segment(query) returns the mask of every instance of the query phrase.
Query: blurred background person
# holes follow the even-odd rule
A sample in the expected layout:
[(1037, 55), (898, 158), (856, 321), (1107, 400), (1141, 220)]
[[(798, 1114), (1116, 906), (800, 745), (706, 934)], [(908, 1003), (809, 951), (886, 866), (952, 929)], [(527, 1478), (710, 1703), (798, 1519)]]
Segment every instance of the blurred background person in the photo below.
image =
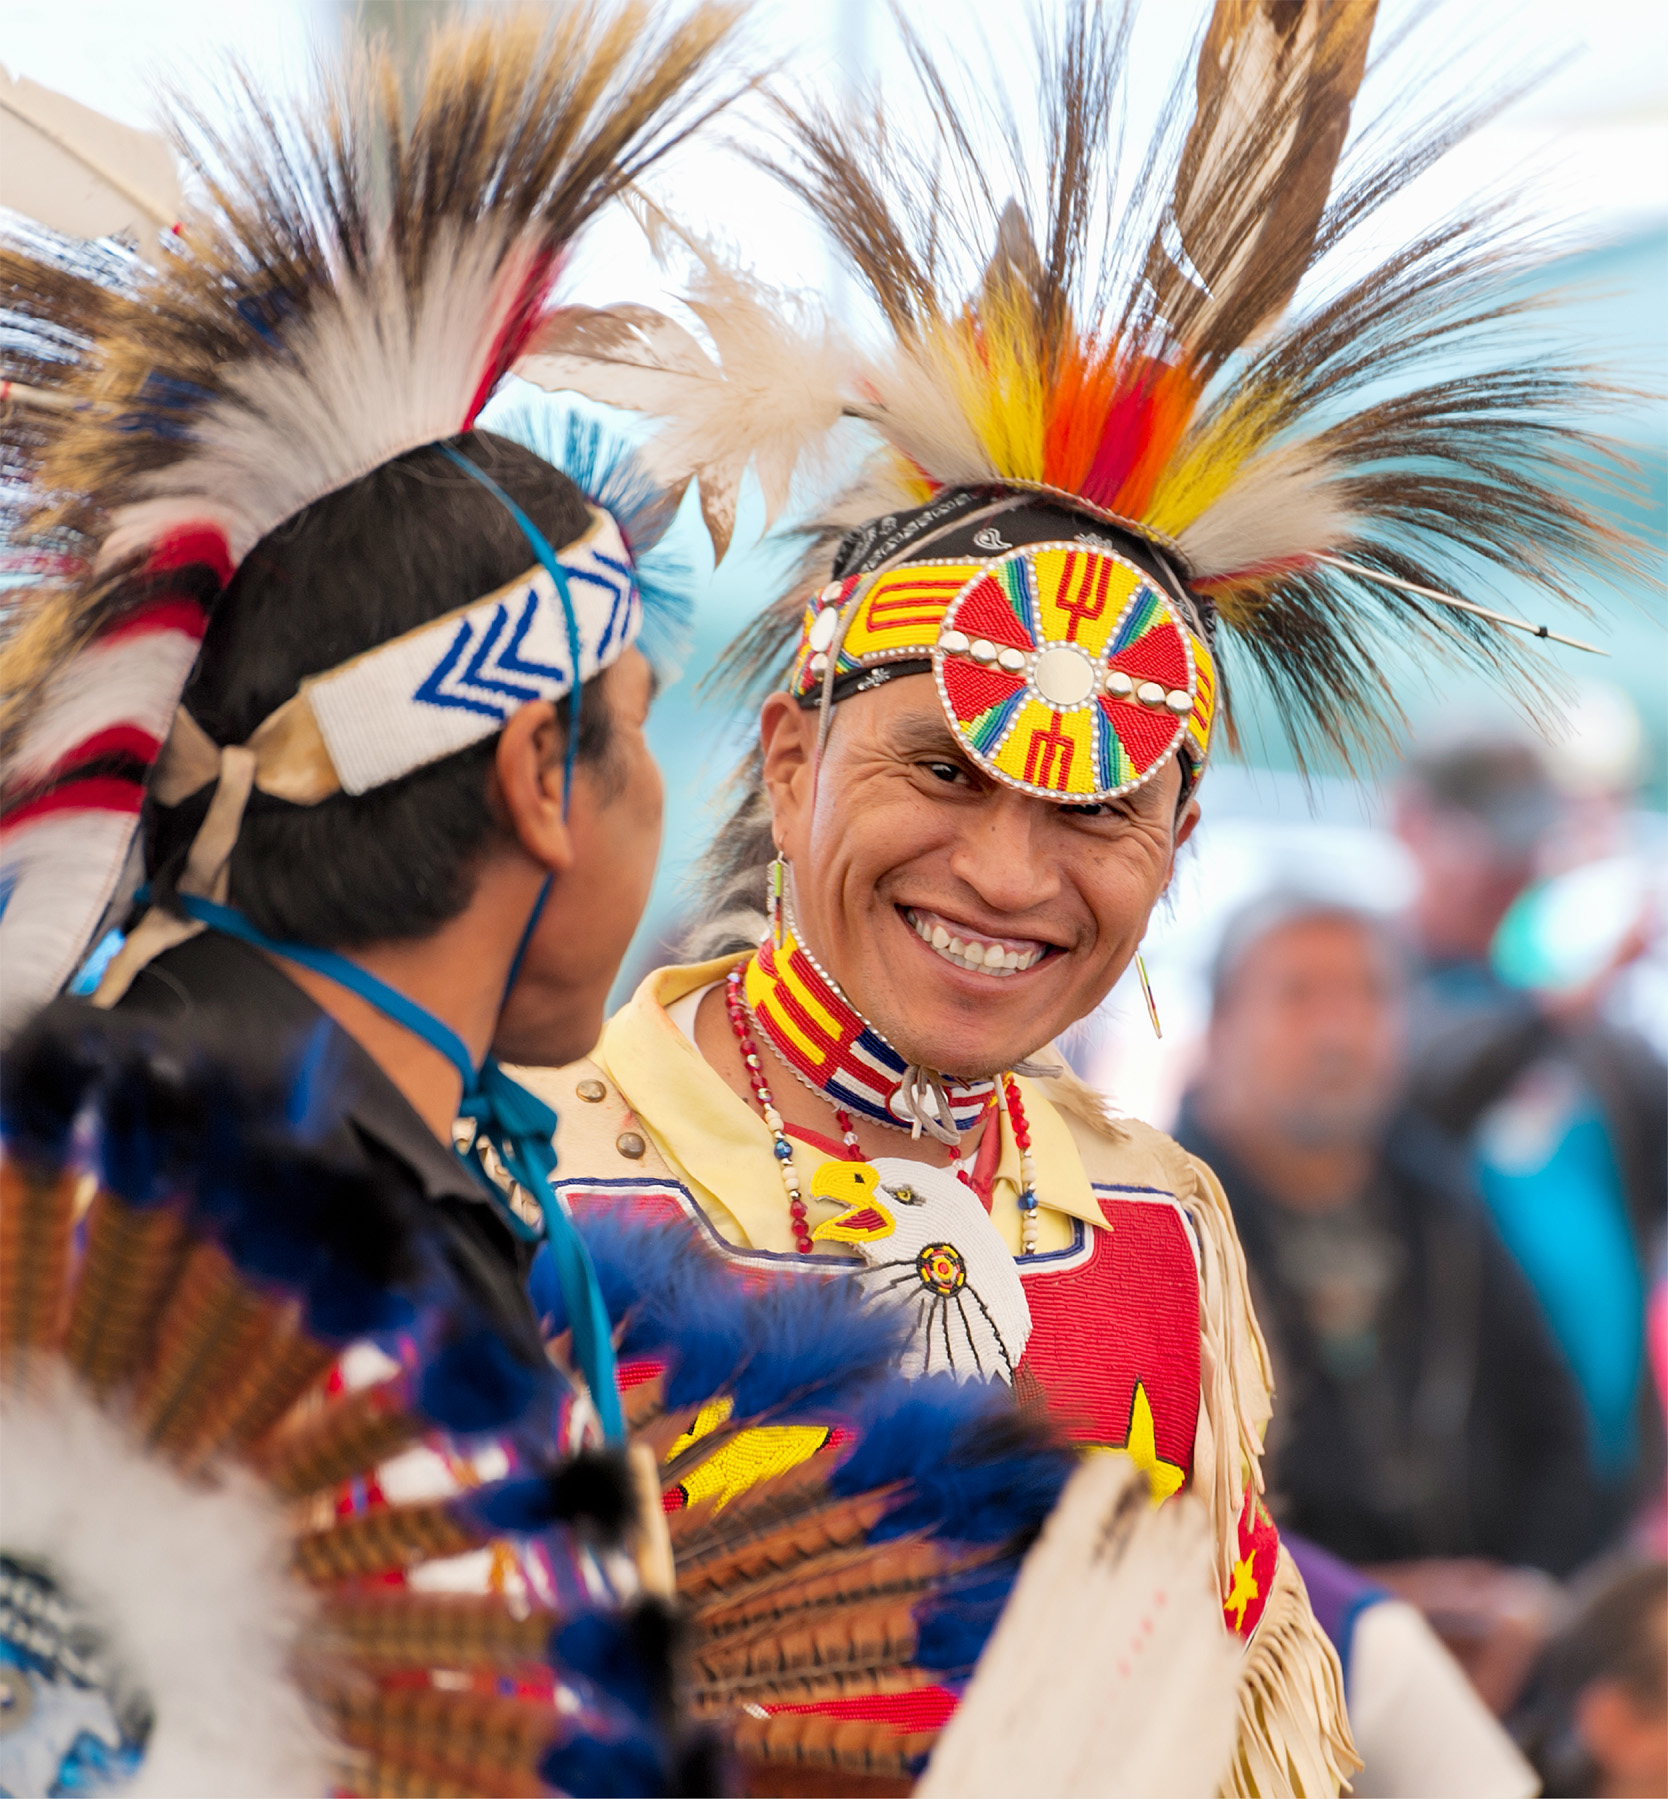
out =
[[(1540, 745), (1495, 732), (1438, 746), (1411, 761), (1396, 799), (1395, 828), (1414, 859), (1419, 886), (1408, 918), (1419, 956), (1411, 1013), (1409, 1107), (1466, 1146), (1472, 1177), (1502, 1238), (1525, 1272), (1579, 1388), (1592, 1501), (1589, 1548), (1613, 1539), (1662, 1486), (1662, 1429), (1646, 1377), (1644, 1315), (1649, 1272), (1659, 1261), (1668, 1186), (1668, 1074), (1645, 1039), (1607, 1019), (1603, 1004), (1610, 979), (1643, 942), (1625, 927), (1594, 969), (1561, 986), (1531, 964), (1556, 964), (1559, 945), (1535, 942), (1534, 877), (1565, 840), (1578, 838), (1600, 795), (1559, 793)], [(1514, 957), (1502, 956), (1506, 924)]]
[(1484, 1703), (1465, 1673), (1415, 1606), (1293, 1531), (1283, 1536), (1302, 1575), (1316, 1616), (1338, 1652), (1356, 1750), (1365, 1765), (1350, 1781), (1351, 1799), (1414, 1799), (1433, 1794), (1464, 1794), (1469, 1799), (1528, 1799), (1540, 1791), (1540, 1777)]
[(1519, 1739), (1534, 1761), (1548, 1799), (1577, 1795), (1590, 1799), (1658, 1799), (1668, 1791), (1668, 1564), (1655, 1560), (1598, 1568), (1582, 1590), (1565, 1625), (1547, 1645), (1514, 1723)]
[(1406, 960), (1381, 921), (1332, 901), (1277, 894), (1253, 903), (1229, 923), (1218, 955), (1204, 1072), (1185, 1104), (1177, 1136), (1218, 1171), (1234, 1207), (1275, 1364), (1280, 1401), (1271, 1486), (1290, 1526), (1351, 1563), (1381, 1563), (1433, 1557), (1480, 1557), (1565, 1573), (1590, 1545), (1579, 1401), (1531, 1291), (1466, 1182), (1462, 1163), (1434, 1130), (1396, 1110), (1403, 1077)]

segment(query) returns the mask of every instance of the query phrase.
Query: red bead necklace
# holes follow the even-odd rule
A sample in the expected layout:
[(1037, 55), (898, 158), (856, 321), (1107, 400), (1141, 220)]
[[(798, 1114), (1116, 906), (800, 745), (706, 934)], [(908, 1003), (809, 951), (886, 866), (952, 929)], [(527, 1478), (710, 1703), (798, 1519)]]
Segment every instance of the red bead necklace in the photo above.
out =
[[(774, 1139), (774, 1151), (789, 1202), (790, 1218), (798, 1253), (811, 1254), (814, 1248), (808, 1224), (807, 1210), (799, 1180), (793, 1146), (763, 1073), (762, 1061), (749, 1028), (738, 967), (726, 977), (725, 998), (727, 1012), (757, 1104)], [(852, 1159), (862, 1160), (862, 1151), (850, 1115), (839, 1107), (832, 1108), (846, 1148)]]
[(1003, 1076), (1004, 1095), (1020, 1157), (1022, 1190), (1018, 1199), (1022, 1229), (1021, 1254), (1027, 1256), (1034, 1254), (1037, 1240), (1035, 1174), (1031, 1150), (1031, 1138), (1018, 1083), (1011, 1073)]
[[(774, 1139), (774, 1151), (787, 1195), (796, 1248), (801, 1254), (813, 1253), (806, 1206), (797, 1171), (794, 1149), (763, 1073), (763, 1065), (749, 1025), (739, 966), (725, 977), (725, 1005), (755, 1100)], [(1034, 1255), (1037, 1241), (1035, 1177), (1029, 1128), (1017, 1080), (1010, 1074), (1002, 1076), (1001, 1087), (1020, 1155), (1022, 1190), (1018, 1198), (1022, 1228), (1021, 1255)], [(863, 1160), (863, 1152), (848, 1111), (832, 1106), (846, 1150), (852, 1159)]]

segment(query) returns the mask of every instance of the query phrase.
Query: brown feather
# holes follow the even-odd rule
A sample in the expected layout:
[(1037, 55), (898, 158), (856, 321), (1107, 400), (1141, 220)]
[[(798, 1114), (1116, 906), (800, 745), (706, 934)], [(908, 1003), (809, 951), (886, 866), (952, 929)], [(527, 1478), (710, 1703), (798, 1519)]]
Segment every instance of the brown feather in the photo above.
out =
[[(786, 1768), (830, 1771), (846, 1778), (873, 1775), (900, 1777), (904, 1784), (887, 1790), (909, 1792), (913, 1770), (935, 1741), (937, 1732), (905, 1732), (885, 1722), (849, 1720), (818, 1713), (779, 1712), (762, 1716), (747, 1712), (735, 1718), (731, 1731), (736, 1751), (748, 1762), (768, 1764), (771, 1769)], [(826, 1790), (844, 1793), (851, 1790), (844, 1782)]]
[(387, 1460), (420, 1437), (422, 1427), (407, 1408), (403, 1381), (396, 1379), (359, 1389), (329, 1403), (325, 1408), (302, 1419), (263, 1445), (259, 1461), (275, 1490), (288, 1499), (301, 1498), (341, 1482), (357, 1470)]

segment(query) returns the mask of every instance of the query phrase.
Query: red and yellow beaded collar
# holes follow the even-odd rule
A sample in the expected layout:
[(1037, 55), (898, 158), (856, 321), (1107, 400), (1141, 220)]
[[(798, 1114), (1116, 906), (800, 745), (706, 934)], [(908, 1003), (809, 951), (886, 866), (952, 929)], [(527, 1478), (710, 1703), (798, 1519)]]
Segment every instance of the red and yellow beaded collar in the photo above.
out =
[(783, 1061), (804, 1084), (837, 1108), (919, 1135), (921, 1128), (950, 1143), (982, 1116), (996, 1087), (991, 1078), (962, 1082), (950, 1077), (930, 1077), (912, 1065), (860, 1014), (796, 935), (786, 903), (777, 934), (767, 937), (742, 969), (742, 996), (748, 1011)]

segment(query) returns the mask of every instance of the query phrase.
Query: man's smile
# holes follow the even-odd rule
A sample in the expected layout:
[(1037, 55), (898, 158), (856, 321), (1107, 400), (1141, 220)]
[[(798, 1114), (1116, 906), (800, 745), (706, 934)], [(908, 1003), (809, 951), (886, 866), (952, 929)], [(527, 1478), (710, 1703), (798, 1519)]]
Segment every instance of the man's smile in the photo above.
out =
[(925, 908), (905, 906), (898, 910), (919, 938), (942, 959), (965, 971), (1004, 977), (1031, 970), (1058, 946), (1033, 939), (994, 935)]

